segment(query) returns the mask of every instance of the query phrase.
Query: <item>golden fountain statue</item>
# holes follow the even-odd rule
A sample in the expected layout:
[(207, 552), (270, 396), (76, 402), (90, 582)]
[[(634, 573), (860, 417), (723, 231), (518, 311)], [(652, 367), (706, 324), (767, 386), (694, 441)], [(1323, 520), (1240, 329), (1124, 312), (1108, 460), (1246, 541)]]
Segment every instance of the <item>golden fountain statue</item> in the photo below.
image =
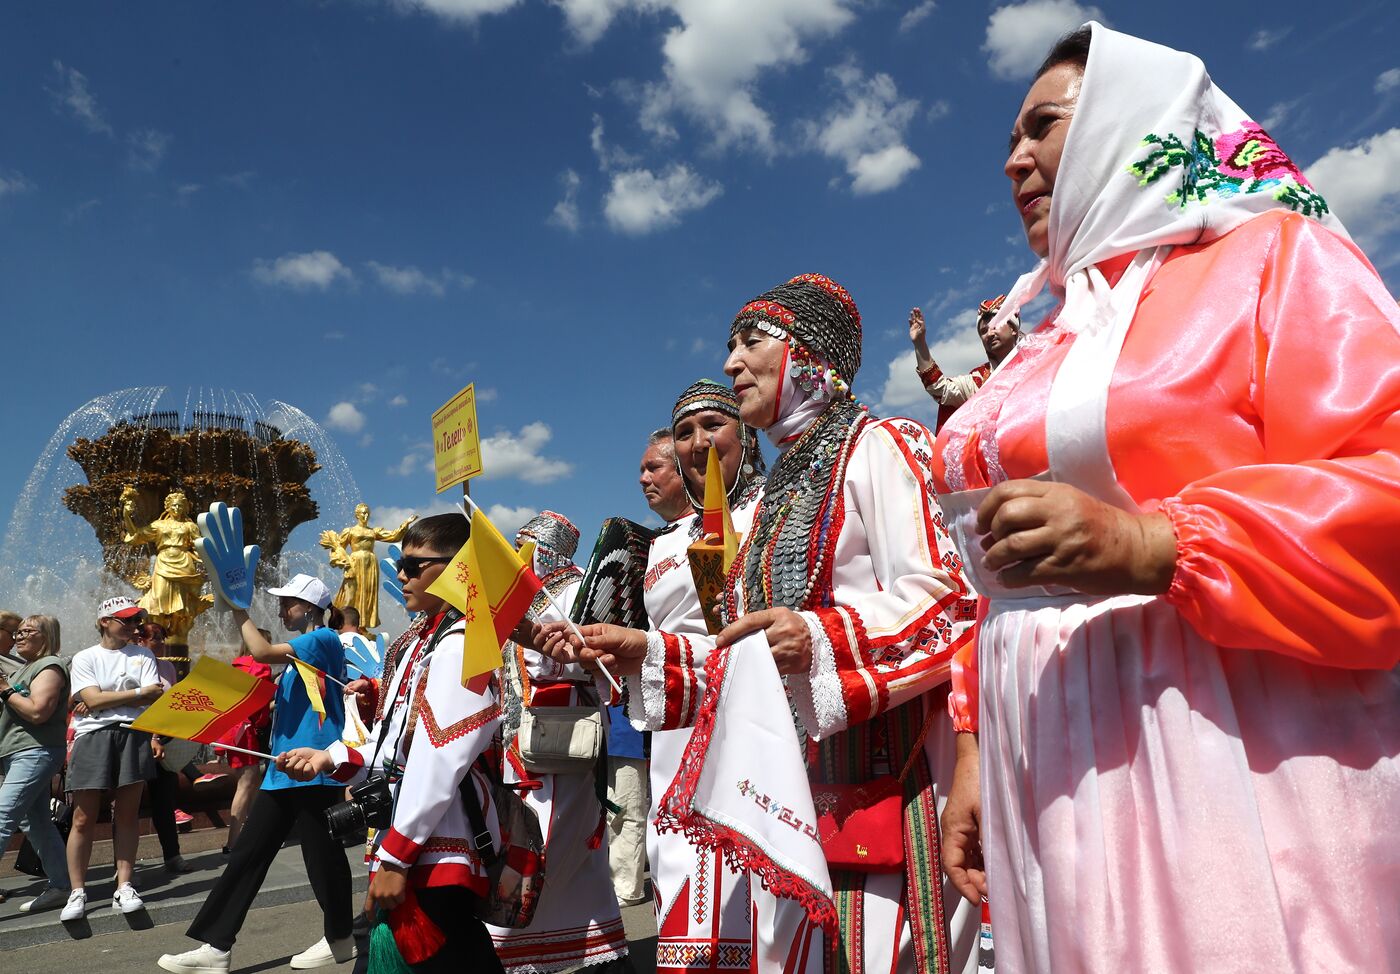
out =
[(160, 623), (168, 631), (168, 644), (180, 646), (187, 645), (189, 633), (196, 618), (213, 604), (213, 595), (201, 594), (206, 578), (193, 542), (199, 537), (199, 528), (190, 515), (189, 503), (183, 491), (173, 490), (165, 496), (163, 513), (144, 527), (135, 523), (138, 491), (130, 484), (121, 493), (120, 504), (124, 543), (128, 545), (153, 544), (157, 550), (149, 575), (135, 579), (137, 587), (146, 590), (138, 602), (153, 621)]
[(332, 602), (338, 607), (353, 606), (359, 611), (361, 627), (371, 630), (379, 626), (378, 603), (380, 582), (378, 560), (375, 553), (375, 542), (395, 543), (401, 540), (408, 526), (416, 519), (416, 515), (408, 518), (396, 530), (370, 527), (370, 508), (362, 502), (355, 507), (356, 524), (342, 531), (327, 530), (321, 533), (319, 544), (328, 550), (330, 565), (344, 569), (344, 579)]

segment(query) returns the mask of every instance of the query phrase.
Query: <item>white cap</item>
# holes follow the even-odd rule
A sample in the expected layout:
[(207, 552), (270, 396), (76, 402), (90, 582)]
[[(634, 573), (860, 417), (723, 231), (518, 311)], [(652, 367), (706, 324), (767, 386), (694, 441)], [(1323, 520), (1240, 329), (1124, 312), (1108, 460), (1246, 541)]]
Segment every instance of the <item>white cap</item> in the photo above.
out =
[(116, 618), (126, 620), (144, 611), (134, 600), (126, 596), (117, 596), (104, 600), (100, 605), (98, 611), (98, 618)]
[(293, 597), (313, 604), (322, 609), (327, 608), (332, 601), (332, 593), (320, 579), (306, 574), (297, 574), (280, 588), (267, 588), (268, 594), (279, 597)]

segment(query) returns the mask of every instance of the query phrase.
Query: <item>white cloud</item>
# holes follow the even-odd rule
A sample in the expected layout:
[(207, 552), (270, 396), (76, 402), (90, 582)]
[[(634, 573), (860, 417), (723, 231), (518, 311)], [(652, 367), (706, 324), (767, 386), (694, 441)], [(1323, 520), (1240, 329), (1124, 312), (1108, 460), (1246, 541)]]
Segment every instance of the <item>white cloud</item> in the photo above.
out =
[(437, 498), (425, 504), (411, 506), (389, 505), (371, 505), (371, 523), (376, 526), (397, 527), (410, 517), (416, 516), (420, 518), (446, 513), (460, 512), (455, 502), (441, 498)]
[(398, 463), (387, 468), (387, 472), (393, 475), (405, 477), (412, 476), (420, 472), (431, 472), (434, 468), (431, 444), (418, 444), (409, 449)]
[(401, 407), (407, 405), (408, 400), (403, 394), (397, 394), (387, 402), (392, 407)]
[(273, 261), (256, 260), (252, 272), (253, 278), (263, 284), (283, 286), (299, 290), (315, 289), (325, 291), (340, 278), (353, 283), (353, 274), (334, 254), (323, 250), (301, 253), (288, 253)]
[(114, 130), (106, 120), (95, 98), (89, 90), (87, 77), (75, 69), (65, 66), (61, 61), (53, 60), (53, 67), (57, 78), (55, 87), (47, 89), (59, 105), (70, 113), (91, 132), (112, 135)]
[(185, 203), (202, 190), (203, 186), (197, 183), (188, 183), (177, 186), (175, 191), (177, 198), (181, 203)]
[[(970, 309), (947, 322), (941, 333), (942, 337), (930, 345), (930, 354), (944, 372), (950, 375), (963, 374), (988, 359), (976, 332), (976, 311)], [(883, 413), (895, 412), (911, 406), (927, 404), (931, 401), (916, 373), (914, 351), (910, 349), (899, 354), (889, 363), (886, 379), (879, 395), (878, 410)]]
[(498, 503), (491, 505), (485, 509), (486, 516), (508, 540), (513, 540), (515, 535), (524, 524), (533, 518), (540, 512), (536, 508), (525, 506), (512, 507)]
[(1022, 3), (1000, 7), (989, 17), (983, 49), (989, 56), (989, 66), (993, 75), (1003, 80), (1029, 79), (1048, 53), (1051, 46), (1062, 36), (1090, 20), (1105, 21), (1102, 11), (1092, 6), (1083, 6), (1073, 0), (1028, 0)]
[(8, 175), (0, 174), (0, 198), (27, 192), (33, 188), (32, 184), (20, 173), (12, 173)]
[(1271, 132), (1276, 131), (1286, 120), (1297, 118), (1303, 99), (1300, 98), (1273, 103), (1259, 120), (1259, 124), (1265, 129)]
[(673, 164), (659, 176), (649, 169), (634, 169), (613, 174), (611, 186), (604, 200), (604, 214), (613, 229), (632, 235), (641, 235), (676, 224), (683, 214), (703, 208), (723, 193), (720, 184), (704, 179), (684, 164)]
[(1248, 42), (1248, 47), (1252, 50), (1261, 52), (1270, 49), (1287, 36), (1292, 31), (1290, 26), (1277, 29), (1260, 29), (1251, 36)]
[(161, 163), (172, 139), (172, 135), (148, 128), (131, 132), (127, 137), (128, 165), (133, 169), (147, 172), (154, 171)]
[(900, 99), (894, 80), (887, 74), (879, 73), (867, 79), (857, 66), (847, 64), (830, 71), (842, 92), (841, 102), (829, 111), (821, 122), (808, 122), (807, 131), (812, 144), (827, 156), (843, 161), (851, 178), (851, 190), (858, 195), (882, 192), (898, 186), (908, 174), (922, 165), (919, 159), (904, 143), (904, 135), (918, 108), (917, 100)]
[(617, 13), (633, 4), (633, 0), (552, 0), (562, 9), (569, 30), (580, 43), (590, 45), (598, 40), (606, 31)]
[(1392, 128), (1353, 145), (1333, 148), (1305, 170), (1306, 177), (1324, 197), (1334, 212), (1363, 247), (1374, 247), (1400, 227), (1400, 185), (1396, 184), (1392, 174), (1400, 168), (1400, 128)]
[(477, 402), (494, 402), (498, 397), (498, 392), (493, 386), (475, 389), (475, 398)]
[(403, 295), (428, 294), (437, 297), (443, 297), (451, 286), (457, 286), (469, 290), (475, 283), (475, 279), (464, 273), (443, 269), (436, 274), (430, 274), (413, 265), (401, 266), (386, 265), (372, 260), (365, 263), (379, 284), (392, 292)]
[(547, 222), (552, 225), (560, 227), (570, 233), (578, 233), (581, 223), (577, 200), (578, 191), (581, 183), (580, 175), (572, 169), (568, 169), (560, 175), (559, 180), (564, 189), (564, 196), (555, 205)]
[[(654, 135), (664, 138), (674, 135), (669, 116), (678, 111), (700, 122), (708, 129), (719, 147), (742, 142), (766, 155), (774, 151), (772, 118), (757, 102), (757, 82), (762, 74), (804, 61), (806, 55), (805, 42), (835, 35), (852, 21), (851, 0), (767, 0), (761, 3), (706, 0), (663, 0), (681, 22), (667, 31), (662, 47), (665, 79), (645, 87), (640, 122)], [(638, 8), (655, 7), (661, 0), (637, 0)]]
[(936, 7), (936, 0), (923, 0), (903, 15), (898, 28), (901, 33), (908, 32), (932, 14)]
[(483, 479), (514, 478), (537, 484), (547, 483), (569, 476), (573, 469), (572, 463), (543, 456), (540, 452), (552, 438), (552, 429), (546, 424), (538, 421), (526, 425), (517, 433), (505, 431), (494, 434), (481, 441)]
[(450, 22), (465, 25), (473, 23), (482, 16), (504, 12), (517, 5), (521, 0), (388, 0), (392, 6), (404, 12), (422, 12), (432, 14)]
[(332, 406), (327, 415), (326, 424), (329, 428), (346, 433), (358, 433), (364, 428), (366, 419), (363, 413), (350, 401), (341, 401)]
[(1385, 94), (1400, 88), (1400, 68), (1392, 68), (1381, 73), (1375, 81), (1374, 90), (1376, 94)]
[(606, 141), (604, 123), (602, 117), (595, 113), (593, 117), (593, 126), (590, 133), (590, 144), (602, 171), (609, 172), (619, 168), (635, 165), (639, 160), (636, 156)]

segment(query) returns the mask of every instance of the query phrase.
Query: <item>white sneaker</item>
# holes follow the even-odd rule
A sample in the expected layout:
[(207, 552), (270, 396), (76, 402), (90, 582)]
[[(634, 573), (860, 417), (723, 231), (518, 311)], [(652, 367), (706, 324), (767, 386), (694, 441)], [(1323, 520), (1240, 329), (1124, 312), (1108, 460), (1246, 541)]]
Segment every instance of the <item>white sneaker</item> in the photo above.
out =
[(290, 964), (291, 968), (300, 970), (317, 968), (346, 962), (356, 957), (357, 953), (352, 936), (335, 941), (329, 941), (324, 937), (306, 950), (292, 957)]
[(75, 888), (70, 892), (65, 905), (59, 916), (62, 921), (72, 921), (84, 918), (87, 899), (85, 888)]
[(50, 886), (45, 888), (34, 898), (18, 906), (21, 913), (39, 912), (56, 906), (67, 901), (70, 895), (67, 891)]
[(226, 974), (230, 969), (231, 951), (222, 951), (208, 944), (204, 944), (199, 947), (179, 954), (164, 954), (158, 960), (158, 964), (161, 968), (174, 974)]
[(137, 892), (129, 882), (117, 888), (113, 896), (112, 909), (125, 914), (133, 913), (143, 909), (144, 904)]

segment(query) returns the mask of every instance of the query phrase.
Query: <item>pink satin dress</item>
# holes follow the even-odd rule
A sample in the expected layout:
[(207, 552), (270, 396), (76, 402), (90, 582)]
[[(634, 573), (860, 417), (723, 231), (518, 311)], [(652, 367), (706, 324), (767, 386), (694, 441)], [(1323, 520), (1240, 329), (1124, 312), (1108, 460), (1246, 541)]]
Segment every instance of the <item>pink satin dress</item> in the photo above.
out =
[[(1178, 566), (1167, 595), (1102, 598), (1061, 591), (1006, 590), (968, 565), (987, 602), (976, 648), (954, 675), (955, 718), (963, 728), (980, 727), (983, 843), (999, 972), (1374, 972), (1400, 970), (1400, 470), (1400, 318), (1395, 301), (1355, 247), (1301, 216), (1273, 213), (1257, 217), (1212, 243), (1175, 249), (1145, 289), (1108, 388), (1105, 436), (1117, 482), (1141, 510), (1167, 513), (1178, 537)], [(945, 427), (935, 449), (937, 487), (967, 507), (980, 487), (1045, 473), (1049, 386), (1075, 337), (1051, 323), (1024, 339), (1023, 347)]]

